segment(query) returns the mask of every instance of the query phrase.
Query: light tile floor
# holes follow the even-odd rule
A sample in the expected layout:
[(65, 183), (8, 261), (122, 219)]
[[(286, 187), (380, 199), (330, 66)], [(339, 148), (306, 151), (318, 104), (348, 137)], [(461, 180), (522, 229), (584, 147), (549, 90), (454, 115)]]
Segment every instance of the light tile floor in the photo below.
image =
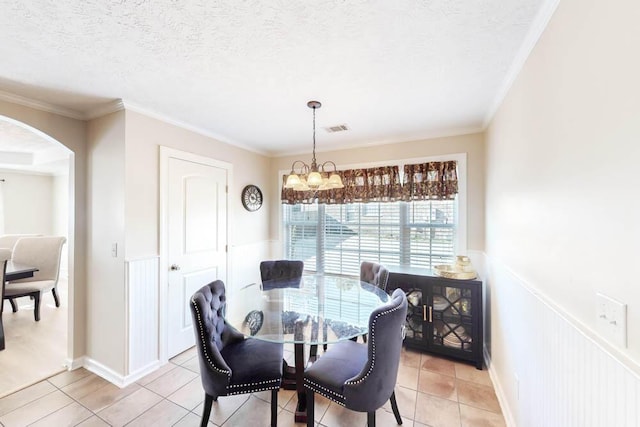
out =
[[(193, 348), (172, 359), (168, 364), (133, 384), (121, 389), (84, 369), (64, 372), (0, 399), (0, 425), (6, 427), (29, 426), (182, 426), (199, 426), (204, 396), (200, 382), (197, 354)], [(404, 426), (459, 427), (477, 427), (506, 426), (487, 370), (478, 371), (473, 366), (403, 349), (396, 390), (396, 395)], [(214, 404), (209, 425), (225, 427), (248, 426), (268, 426), (270, 416), (269, 391), (250, 395), (222, 397)], [(333, 427), (366, 426), (366, 414), (350, 411), (317, 395), (315, 412), (318, 426)], [(278, 427), (295, 426), (293, 414), (297, 399), (294, 391), (280, 390), (278, 400)], [(377, 426), (392, 426), (397, 425), (388, 403), (376, 413)], [(288, 348), (286, 359), (292, 360), (292, 353)]]

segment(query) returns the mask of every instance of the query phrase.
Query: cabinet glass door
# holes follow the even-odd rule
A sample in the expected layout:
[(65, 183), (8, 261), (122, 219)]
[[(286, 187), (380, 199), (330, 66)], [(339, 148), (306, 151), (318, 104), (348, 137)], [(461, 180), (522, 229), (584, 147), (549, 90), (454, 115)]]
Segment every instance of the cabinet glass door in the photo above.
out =
[(429, 317), (432, 321), (432, 335), (430, 340), (433, 345), (446, 347), (458, 350), (468, 351), (472, 351), (472, 313), (473, 311), (471, 293), (470, 289), (461, 288), (450, 286), (433, 286), (432, 290), (431, 313)]
[(423, 295), (421, 289), (411, 289), (406, 292), (408, 305), (407, 318), (405, 325), (406, 338), (417, 339), (421, 340), (423, 336), (424, 314), (426, 310), (426, 300), (423, 302)]

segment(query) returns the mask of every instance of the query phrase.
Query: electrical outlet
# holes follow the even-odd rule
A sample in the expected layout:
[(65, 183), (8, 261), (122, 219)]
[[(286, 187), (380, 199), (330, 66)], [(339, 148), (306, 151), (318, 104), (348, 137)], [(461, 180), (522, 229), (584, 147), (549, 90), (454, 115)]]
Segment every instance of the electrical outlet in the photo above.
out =
[(117, 258), (117, 251), (118, 253), (117, 247), (117, 243), (112, 243), (111, 252), (112, 257)]
[(626, 329), (627, 318), (626, 309), (626, 305), (605, 295), (597, 293), (597, 320), (598, 331), (608, 340), (619, 347), (626, 348), (627, 344)]

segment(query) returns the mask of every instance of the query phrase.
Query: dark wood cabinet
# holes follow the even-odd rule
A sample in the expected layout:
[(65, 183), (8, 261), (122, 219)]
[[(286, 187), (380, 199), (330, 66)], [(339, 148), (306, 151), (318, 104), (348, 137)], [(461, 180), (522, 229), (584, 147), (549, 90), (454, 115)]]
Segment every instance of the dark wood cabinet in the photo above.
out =
[(478, 280), (455, 280), (424, 274), (390, 272), (387, 288), (389, 293), (399, 287), (407, 294), (408, 304), (405, 345), (428, 352), (440, 354), (474, 363), (477, 369), (482, 369), (483, 361), (483, 331), (482, 282)]

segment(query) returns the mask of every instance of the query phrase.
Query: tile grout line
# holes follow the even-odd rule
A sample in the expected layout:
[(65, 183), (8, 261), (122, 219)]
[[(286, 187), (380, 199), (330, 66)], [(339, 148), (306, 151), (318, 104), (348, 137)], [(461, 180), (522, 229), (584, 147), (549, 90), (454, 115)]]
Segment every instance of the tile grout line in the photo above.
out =
[[(104, 420), (96, 413), (89, 408), (84, 405), (79, 401), (67, 393), (60, 387), (57, 386), (47, 379), (47, 381), (55, 387), (59, 391), (70, 398), (73, 402), (69, 403), (69, 404), (41, 418), (41, 419), (69, 406), (75, 402), (76, 403), (84, 408), (91, 413), (90, 415), (79, 423), (80, 424), (86, 421), (93, 416), (97, 416), (100, 420), (107, 422)], [(74, 383), (84, 378), (82, 377), (77, 380), (65, 385), (65, 387)]]
[[(58, 391), (69, 398), (73, 401), (34, 421), (35, 423), (48, 416), (66, 408), (75, 402), (88, 411), (90, 415), (78, 423), (82, 423), (95, 416), (100, 420), (108, 424), (108, 422), (97, 413), (115, 404), (130, 395), (125, 395), (99, 411), (95, 412), (62, 389), (84, 379), (91, 374), (90, 372), (86, 375), (75, 379), (70, 383), (59, 386), (52, 382), (50, 377), (44, 380), (48, 385), (53, 387), (53, 390), (12, 410), (12, 412)], [(458, 376), (458, 370), (452, 378), (455, 378), (457, 400), (445, 399), (457, 403), (456, 407), (461, 425), (463, 424), (462, 413), (462, 405), (499, 416), (503, 417), (502, 412), (495, 412), (485, 407), (478, 406), (473, 402), (469, 403), (460, 401), (457, 387), (458, 383), (464, 383), (472, 385), (481, 389), (489, 389), (494, 390), (493, 386), (483, 383), (481, 377), (474, 377), (479, 381), (473, 381), (467, 375), (464, 379)], [(147, 387), (154, 382), (167, 374), (165, 373), (143, 385), (135, 382), (140, 388), (152, 393), (160, 398), (161, 400), (134, 418), (128, 421), (126, 425), (128, 425), (145, 414), (164, 401), (179, 408), (187, 412), (175, 422), (178, 423), (192, 414), (196, 417), (201, 418), (194, 410), (203, 402), (198, 403), (194, 408), (190, 409), (169, 399), (169, 396), (164, 396)], [(424, 392), (418, 390), (420, 382), (419, 378), (422, 372), (428, 372), (442, 374), (436, 370), (422, 369), (424, 362), (424, 357), (420, 357), (419, 365), (417, 367), (418, 381), (415, 388), (409, 387), (397, 384), (396, 388), (402, 388), (410, 391), (415, 394), (416, 398), (413, 407), (413, 415), (406, 418), (411, 420), (414, 425), (420, 423), (416, 419), (418, 407), (418, 399), (419, 395), (423, 395), (441, 398), (440, 396)], [(183, 365), (193, 364), (193, 359), (198, 357), (194, 356), (182, 361), (181, 365), (172, 361), (168, 361), (174, 366), (168, 371), (170, 372), (179, 367), (199, 376), (199, 373)], [(258, 395), (250, 394), (248, 399), (239, 406), (231, 413), (226, 417), (221, 425), (226, 426), (231, 418), (236, 415), (239, 411), (249, 400), (252, 396), (263, 402), (268, 402)], [(295, 396), (295, 392), (284, 403), (278, 405), (280, 409), (280, 414), (293, 414), (285, 408)], [(330, 404), (325, 410), (316, 425), (325, 427), (324, 421), (329, 409)], [(172, 391), (170, 395), (187, 386), (189, 381), (176, 390)], [(106, 384), (93, 391), (93, 393), (107, 386)], [(0, 422), (0, 427), (5, 425)]]

